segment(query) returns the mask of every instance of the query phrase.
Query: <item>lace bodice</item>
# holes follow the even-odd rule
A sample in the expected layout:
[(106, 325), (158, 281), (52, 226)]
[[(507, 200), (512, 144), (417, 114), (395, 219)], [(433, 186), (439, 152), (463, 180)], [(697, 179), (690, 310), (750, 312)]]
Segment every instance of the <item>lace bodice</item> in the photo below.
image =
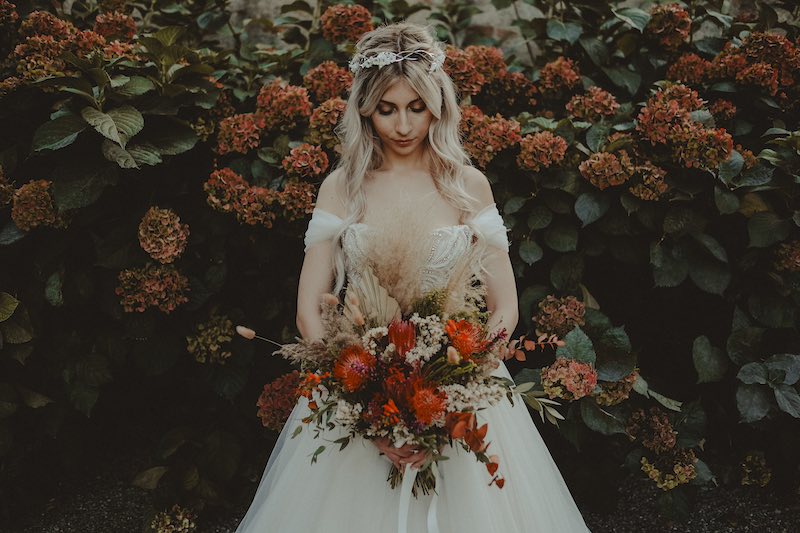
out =
[[(446, 285), (452, 270), (456, 265), (460, 257), (468, 251), (474, 237), (486, 239), (488, 244), (507, 251), (509, 244), (504, 224), (495, 204), (489, 204), (464, 224), (440, 227), (431, 232), (431, 243), (429, 255), (420, 281), (423, 292)], [(348, 278), (355, 279), (368, 263), (365, 241), (369, 226), (363, 223), (351, 223), (342, 233), (342, 247), (345, 258), (345, 268)], [(316, 208), (313, 213), (305, 238), (306, 251), (315, 243), (334, 237), (344, 223), (342, 219), (332, 213)]]

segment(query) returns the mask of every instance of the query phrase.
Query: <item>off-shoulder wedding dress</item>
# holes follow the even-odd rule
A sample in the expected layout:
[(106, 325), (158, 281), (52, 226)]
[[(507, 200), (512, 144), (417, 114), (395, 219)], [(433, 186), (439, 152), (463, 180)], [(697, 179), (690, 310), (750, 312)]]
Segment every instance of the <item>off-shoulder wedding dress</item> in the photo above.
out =
[[(408, 533), (576, 533), (588, 531), (570, 493), (538, 432), (523, 401), (515, 397), (514, 406), (505, 397), (500, 403), (477, 412), (478, 424), (488, 423), (489, 453), (499, 455), (499, 474), (506, 479), (503, 489), (493, 486), (485, 465), (458, 445), (445, 447), (442, 453), (450, 458), (438, 464), (440, 479), (436, 491), (410, 498), (406, 516)], [(300, 434), (290, 438), (295, 429), (309, 412), (307, 399), (301, 396), (278, 438), (249, 509), (237, 529), (236, 533), (398, 533), (398, 520), (401, 508), (400, 485), (392, 490), (387, 478), (392, 463), (369, 441), (357, 436), (342, 451), (333, 441), (345, 434), (334, 430), (323, 432), (315, 439), (311, 426), (304, 426)], [(489, 245), (508, 251), (506, 229), (494, 203), (483, 209), (464, 224), (439, 228), (432, 232), (433, 244), (422, 282), (426, 289), (444, 285), (453, 266), (471, 244), (473, 235), (485, 238)], [(347, 275), (355, 277), (366, 259), (364, 241), (367, 224), (356, 223), (348, 226), (342, 236)], [(305, 238), (306, 248), (337, 234), (345, 221), (326, 211), (315, 208)], [(512, 378), (502, 361), (493, 374)], [(323, 443), (327, 447), (311, 464), (311, 455)]]

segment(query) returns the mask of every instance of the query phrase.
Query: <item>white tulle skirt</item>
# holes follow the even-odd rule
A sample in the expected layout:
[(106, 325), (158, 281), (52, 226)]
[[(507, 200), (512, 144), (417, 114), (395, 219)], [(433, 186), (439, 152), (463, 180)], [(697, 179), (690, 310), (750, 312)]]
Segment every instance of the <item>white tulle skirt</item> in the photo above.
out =
[[(313, 426), (303, 425), (302, 433), (291, 439), (293, 431), (309, 413), (308, 400), (301, 396), (278, 438), (250, 507), (235, 533), (397, 533), (401, 486), (392, 489), (387, 479), (392, 464), (371, 442), (360, 437), (355, 438), (342, 450), (331, 442), (344, 435), (335, 430), (320, 433), (319, 438), (314, 438)], [(449, 459), (438, 463), (441, 482), (436, 490), (435, 520), (439, 533), (574, 533), (589, 531), (523, 401), (515, 396), (514, 406), (505, 398), (497, 405), (477, 412), (478, 424), (489, 423), (485, 440), (490, 443), (487, 453), (500, 456), (498, 474), (506, 479), (503, 489), (488, 484), (491, 479), (485, 465), (457, 444), (442, 451)], [(430, 533), (428, 522), (433, 490), (426, 495), (418, 490), (418, 498), (411, 497), (407, 517), (408, 533)], [(503, 362), (493, 374), (512, 378)], [(311, 455), (323, 443), (326, 448), (311, 465)]]

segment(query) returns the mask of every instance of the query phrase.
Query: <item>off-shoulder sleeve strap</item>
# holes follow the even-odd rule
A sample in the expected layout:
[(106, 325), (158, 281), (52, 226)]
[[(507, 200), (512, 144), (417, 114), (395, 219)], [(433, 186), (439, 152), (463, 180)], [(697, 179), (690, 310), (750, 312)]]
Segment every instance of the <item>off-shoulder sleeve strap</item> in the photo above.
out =
[(304, 237), (305, 251), (313, 244), (333, 238), (340, 228), (343, 223), (342, 219), (336, 215), (327, 211), (318, 208), (314, 208), (307, 230)]
[(509, 251), (509, 241), (507, 235), (507, 229), (495, 203), (488, 205), (475, 214), (472, 220), (472, 224), (480, 231), (487, 240), (488, 244), (495, 246), (505, 251)]

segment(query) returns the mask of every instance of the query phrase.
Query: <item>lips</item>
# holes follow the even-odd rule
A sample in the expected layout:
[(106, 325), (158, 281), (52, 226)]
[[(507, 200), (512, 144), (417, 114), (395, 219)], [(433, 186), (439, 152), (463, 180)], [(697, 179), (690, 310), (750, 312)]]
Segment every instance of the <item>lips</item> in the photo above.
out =
[(396, 143), (402, 145), (406, 145), (411, 143), (414, 139), (405, 139), (403, 140), (395, 140)]

